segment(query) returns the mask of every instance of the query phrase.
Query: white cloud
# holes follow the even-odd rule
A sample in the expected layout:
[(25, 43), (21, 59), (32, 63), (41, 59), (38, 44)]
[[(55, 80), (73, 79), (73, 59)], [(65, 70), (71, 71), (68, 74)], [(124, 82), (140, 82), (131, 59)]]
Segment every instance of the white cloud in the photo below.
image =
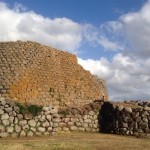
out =
[(91, 59), (83, 60), (82, 58), (78, 58), (78, 62), (86, 69), (91, 71), (91, 73), (103, 78), (107, 81), (109, 91), (110, 99), (114, 100), (131, 99), (146, 99), (150, 97), (150, 76), (149, 78), (150, 70), (149, 68), (150, 64), (150, 8), (150, 1), (148, 1), (139, 11), (135, 12), (131, 12), (127, 14), (122, 15), (118, 20), (114, 21), (109, 21), (100, 26), (99, 28), (94, 26), (91, 24), (80, 24), (70, 19), (66, 18), (57, 18), (53, 19), (42, 16), (32, 11), (28, 11), (21, 5), (17, 3), (13, 9), (8, 7), (5, 3), (0, 2), (0, 41), (30, 40), (35, 41), (58, 48), (70, 51), (76, 53), (76, 48), (77, 50), (85, 39), (88, 42), (96, 45), (100, 45), (106, 50), (115, 51), (115, 55), (111, 61), (106, 58), (101, 58), (98, 60)]
[(125, 15), (121, 17), (121, 20), (123, 24), (123, 26), (125, 30), (125, 34), (130, 43), (132, 47), (132, 48), (137, 55), (143, 56), (145, 57), (150, 56), (150, 22), (150, 1), (146, 3), (140, 11), (134, 13), (130, 13)]
[[(81, 65), (86, 69), (91, 71), (91, 73), (95, 74), (100, 77), (104, 78), (107, 82), (109, 91), (110, 99), (114, 100), (131, 99), (149, 99), (150, 97), (150, 68), (149, 70), (150, 64), (150, 1), (148, 1), (139, 11), (135, 12), (131, 12), (127, 14), (122, 15), (118, 20), (114, 21), (107, 22), (101, 25), (101, 32), (105, 34), (106, 40), (112, 38), (117, 39), (121, 38), (119, 42), (123, 42), (125, 46), (126, 50), (125, 49), (114, 55), (111, 62), (105, 58), (101, 58), (98, 60), (91, 60), (93, 59), (84, 60), (80, 58), (78, 60)], [(109, 47), (113, 50), (114, 43)], [(99, 44), (104, 46), (103, 42)], [(106, 42), (108, 46), (108, 43)]]
[(102, 58), (99, 60), (91, 60), (93, 59), (84, 60), (80, 58), (78, 58), (78, 62), (87, 70), (101, 78), (104, 78), (107, 82), (109, 93), (110, 99), (113, 100), (133, 99), (148, 99), (149, 96), (150, 98), (150, 93), (148, 92), (150, 88), (150, 78), (149, 76), (150, 72), (149, 67), (150, 63), (150, 59), (147, 59), (149, 60), (143, 62), (143, 61), (137, 59), (133, 60), (131, 58), (120, 53), (118, 53), (113, 57), (112, 61), (108, 61), (106, 58)]
[(111, 21), (103, 24), (102, 26), (103, 32), (107, 32), (116, 38), (120, 39), (120, 42), (118, 43), (125, 43), (126, 47), (124, 46), (126, 48), (130, 50), (128, 51), (123, 52), (126, 53), (128, 55), (136, 55), (139, 57), (149, 57), (150, 55), (150, 14), (150, 1), (144, 4), (144, 5), (139, 11), (135, 12), (131, 12), (123, 15), (116, 21)]
[(103, 46), (106, 50), (116, 51), (121, 50), (123, 50), (123, 47), (118, 44), (118, 43), (110, 41), (109, 39), (103, 36), (100, 36), (98, 40), (96, 41)]
[[(116, 39), (114, 40), (112, 40), (105, 35), (104, 33), (107, 29), (107, 33), (110, 28), (109, 26), (111, 26), (111, 29), (113, 26), (115, 31), (115, 27), (114, 23), (116, 22), (112, 23), (111, 21), (111, 25), (107, 25), (105, 24), (104, 26), (104, 24), (99, 27), (101, 28), (98, 28), (96, 27), (91, 24), (84, 24), (83, 33), (85, 41), (86, 39), (89, 42), (93, 43), (94, 45), (98, 45), (102, 46), (105, 50), (110, 51), (119, 51), (124, 49), (124, 47), (120, 45)], [(107, 23), (110, 24), (110, 22)], [(118, 25), (119, 27), (119, 24)]]
[(32, 11), (26, 11), (26, 10), (22, 5), (18, 4), (16, 4), (14, 8), (10, 9), (5, 3), (1, 2), (0, 3), (0, 40), (3, 41), (27, 40), (29, 40), (36, 41), (41, 43), (59, 48), (70, 51), (71, 52), (76, 52), (76, 49), (79, 47), (82, 40), (82, 34), (81, 29), (82, 31), (82, 26), (79, 24), (69, 19), (65, 18), (57, 18), (53, 19), (49, 18), (46, 18)]

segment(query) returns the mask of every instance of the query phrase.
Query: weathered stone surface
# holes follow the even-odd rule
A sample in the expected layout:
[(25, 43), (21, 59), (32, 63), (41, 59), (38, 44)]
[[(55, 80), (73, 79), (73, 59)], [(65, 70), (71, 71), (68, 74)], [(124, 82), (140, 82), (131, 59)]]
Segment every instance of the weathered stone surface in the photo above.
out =
[(85, 128), (81, 127), (79, 127), (78, 130), (81, 131), (85, 131)]
[(38, 127), (37, 130), (42, 133), (45, 132), (45, 128), (41, 127)]
[(9, 116), (6, 112), (5, 114), (1, 115), (1, 120), (5, 120), (9, 118)]
[(30, 127), (29, 126), (27, 123), (26, 125), (22, 126), (22, 129), (26, 131), (28, 131)]
[(55, 128), (59, 126), (59, 124), (57, 123), (53, 123), (53, 127)]
[(0, 135), (1, 138), (5, 138), (9, 136), (10, 135), (6, 132), (1, 132)]
[(59, 127), (65, 127), (66, 125), (66, 123), (62, 122), (60, 122), (59, 125)]
[(37, 136), (41, 136), (43, 134), (40, 132), (36, 132), (35, 135)]
[(20, 122), (19, 120), (19, 125), (22, 126), (27, 125), (27, 120), (21, 120)]
[(9, 117), (9, 121), (12, 125), (14, 122), (14, 117), (12, 116)]
[(129, 107), (125, 107), (125, 111), (129, 112), (127, 113), (132, 113), (132, 109)]
[(47, 136), (51, 133), (48, 132), (44, 132), (43, 135)]
[(70, 129), (72, 131), (77, 131), (77, 127), (75, 126), (71, 126)]
[(20, 133), (20, 137), (25, 137), (26, 136), (26, 132), (22, 130)]
[(9, 120), (2, 120), (2, 124), (5, 126), (9, 126), (10, 123)]
[(4, 114), (4, 112), (0, 107), (0, 115)]
[(6, 127), (7, 134), (8, 133), (13, 133), (14, 129), (14, 127), (8, 126), (10, 127)]
[(31, 137), (35, 134), (31, 131), (29, 131), (27, 134), (28, 137)]
[(1, 100), (1, 103), (3, 106), (6, 105), (6, 101), (5, 100)]
[(90, 123), (91, 121), (91, 119), (85, 119), (84, 122), (86, 123)]
[(46, 115), (46, 119), (49, 121), (53, 120), (52, 119), (52, 116), (50, 115)]
[(60, 121), (60, 119), (58, 118), (54, 118), (51, 120), (55, 123), (59, 123)]
[(24, 119), (29, 120), (31, 120), (33, 116), (32, 115), (32, 114), (27, 113), (24, 115)]
[(43, 122), (42, 126), (43, 124), (43, 127), (49, 127), (50, 125), (48, 121), (44, 121), (46, 122)]
[(11, 137), (14, 138), (18, 137), (18, 133), (13, 133), (12, 132)]
[(17, 117), (14, 118), (14, 123), (17, 124), (18, 124), (18, 120), (19, 121)]
[(48, 127), (47, 131), (51, 132), (53, 128), (52, 127)]
[(150, 107), (144, 107), (145, 112), (146, 111), (150, 111)]
[(94, 111), (90, 111), (89, 114), (90, 115), (92, 116), (96, 113)]
[(15, 125), (15, 132), (19, 133), (20, 131), (21, 133), (21, 127), (17, 125)]
[(35, 127), (36, 125), (36, 121), (35, 120), (32, 120), (28, 121), (28, 123), (31, 127)]
[(23, 119), (23, 115), (21, 114), (17, 114), (17, 116), (19, 120)]
[(41, 110), (45, 111), (49, 111), (49, 107), (43, 107), (43, 109)]
[(119, 105), (118, 108), (119, 111), (122, 111), (124, 108), (124, 106)]
[(0, 133), (5, 131), (5, 127), (1, 125), (0, 126)]
[(69, 131), (69, 128), (67, 127), (63, 127), (63, 131)]
[(12, 112), (14, 110), (10, 107), (6, 108), (5, 107), (5, 111), (8, 113)]
[(75, 125), (74, 124), (74, 122), (69, 122), (67, 123), (68, 127)]
[(36, 128), (32, 127), (29, 129), (34, 132), (36, 132)]
[(55, 114), (59, 111), (56, 109), (51, 109), (50, 112), (51, 114)]

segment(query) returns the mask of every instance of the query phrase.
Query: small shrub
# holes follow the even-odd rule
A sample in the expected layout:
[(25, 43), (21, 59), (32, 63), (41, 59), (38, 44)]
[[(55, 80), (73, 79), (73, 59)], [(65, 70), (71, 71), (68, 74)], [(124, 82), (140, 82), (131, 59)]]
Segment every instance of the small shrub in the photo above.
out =
[(17, 102), (16, 105), (17, 106), (19, 107), (20, 111), (21, 114), (25, 114), (29, 113), (33, 115), (34, 116), (39, 115), (37, 114), (41, 112), (43, 107), (42, 106), (34, 105), (30, 105), (26, 106), (23, 104)]
[(61, 110), (57, 113), (66, 117), (68, 114), (69, 116), (69, 112), (66, 110)]
[(30, 113), (34, 116), (35, 116), (42, 111), (42, 106), (33, 105), (29, 105), (27, 108), (29, 113)]
[(23, 104), (16, 102), (16, 106), (20, 107), (19, 108), (19, 112), (22, 114), (28, 113), (27, 112), (27, 107)]

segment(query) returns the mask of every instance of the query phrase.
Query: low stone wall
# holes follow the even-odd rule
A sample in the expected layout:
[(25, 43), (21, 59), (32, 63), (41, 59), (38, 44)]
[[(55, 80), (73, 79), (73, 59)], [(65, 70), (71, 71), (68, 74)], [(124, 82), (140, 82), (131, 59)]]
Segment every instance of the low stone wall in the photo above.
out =
[[(150, 103), (146, 102), (142, 102), (138, 103), (141, 105), (133, 105), (130, 107), (119, 105), (115, 105), (109, 102), (105, 102), (100, 111), (100, 119), (99, 119), (101, 126), (101, 132), (113, 133), (117, 134), (128, 135), (133, 135), (137, 136), (150, 134)], [(143, 105), (140, 104), (144, 103), (143, 104)], [(127, 103), (130, 104), (132, 103)]]
[[(28, 113), (24, 113), (24, 114), (20, 113), (20, 109), (16, 104), (15, 102), (4, 99), (6, 98), (0, 97), (0, 136), (1, 138), (8, 137), (23, 137), (28, 136), (28, 137), (44, 135), (52, 135), (58, 132), (79, 131), (98, 131), (99, 127), (98, 125), (98, 121), (97, 117), (98, 113), (91, 110), (89, 111), (82, 111), (82, 113), (81, 114), (79, 110), (75, 109), (70, 110), (70, 114), (65, 114), (69, 112), (65, 111), (58, 111), (57, 107), (48, 106), (44, 106), (41, 111), (38, 115), (34, 116)], [(76, 112), (79, 112), (75, 114), (72, 114)]]
[(27, 136), (28, 137), (46, 135), (52, 135), (61, 132), (83, 131), (86, 132), (99, 132), (119, 134), (126, 135), (134, 135), (138, 136), (142, 134), (150, 134), (150, 103), (145, 104), (141, 105), (132, 105), (132, 108), (125, 105), (119, 105), (116, 103), (100, 101), (96, 101), (92, 103), (85, 105), (80, 108), (75, 107), (70, 108), (66, 108), (63, 110), (58, 109), (58, 107), (48, 106), (44, 106), (38, 114), (34, 116), (30, 113), (24, 113), (21, 107), (13, 101), (7, 100), (6, 98), (0, 97), (0, 137), (4, 138), (5, 137), (23, 137)]

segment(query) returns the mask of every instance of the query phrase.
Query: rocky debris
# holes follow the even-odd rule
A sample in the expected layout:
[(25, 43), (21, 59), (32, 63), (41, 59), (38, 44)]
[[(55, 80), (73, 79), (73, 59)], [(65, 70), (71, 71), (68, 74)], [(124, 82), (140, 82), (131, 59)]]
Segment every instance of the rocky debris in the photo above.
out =
[(125, 100), (124, 103), (128, 104), (132, 104), (137, 106), (146, 107), (150, 107), (150, 101), (146, 101), (138, 100)]

